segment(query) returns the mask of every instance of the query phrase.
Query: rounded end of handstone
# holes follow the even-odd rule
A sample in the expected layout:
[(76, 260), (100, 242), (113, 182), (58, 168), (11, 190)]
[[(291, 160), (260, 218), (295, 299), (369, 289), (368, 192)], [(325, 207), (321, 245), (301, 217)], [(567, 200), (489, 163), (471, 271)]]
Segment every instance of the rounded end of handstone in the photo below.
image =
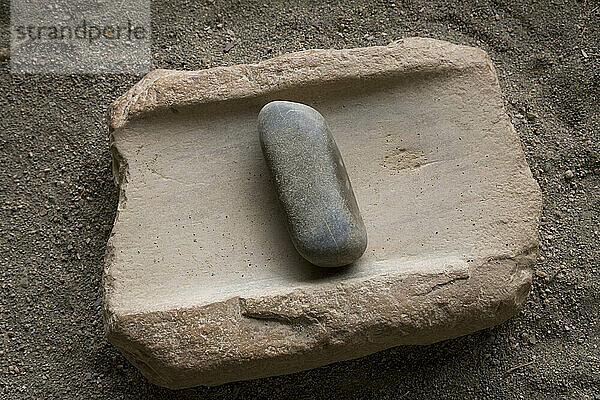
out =
[(305, 116), (309, 116), (318, 121), (324, 121), (324, 117), (315, 109), (307, 105), (301, 103), (279, 100), (275, 101), (272, 101), (263, 106), (258, 115), (259, 126), (263, 127), (265, 123), (264, 122), (278, 120), (273, 118), (277, 116), (282, 117), (289, 111), (299, 111), (303, 112)]
[(357, 261), (364, 253), (367, 247), (367, 235), (364, 229), (356, 235), (342, 242), (335, 242), (303, 243), (294, 243), (297, 250), (308, 262), (319, 267), (330, 268), (335, 268), (349, 265)]

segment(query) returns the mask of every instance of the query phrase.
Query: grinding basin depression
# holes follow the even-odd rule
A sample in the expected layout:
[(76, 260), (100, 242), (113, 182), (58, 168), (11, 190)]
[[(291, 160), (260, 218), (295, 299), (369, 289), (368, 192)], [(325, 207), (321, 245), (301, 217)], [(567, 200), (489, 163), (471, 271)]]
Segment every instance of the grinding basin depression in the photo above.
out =
[[(104, 282), (106, 336), (154, 383), (173, 388), (216, 384), (298, 371), (341, 360), (362, 356), (394, 345), (431, 343), (495, 325), (515, 314), (527, 295), (536, 252), (541, 196), (524, 158), (519, 140), (502, 107), (501, 92), (490, 60), (482, 50), (429, 39), (411, 38), (383, 47), (342, 50), (314, 50), (286, 55), (259, 63), (191, 72), (158, 70), (149, 74), (111, 106), (111, 145), (115, 177), (121, 192), (114, 229), (108, 244)], [(288, 236), (258, 141), (257, 112), (269, 101), (280, 99), (304, 103), (319, 110), (326, 119), (344, 159), (369, 237), (367, 250), (355, 264), (331, 271), (312, 266), (296, 252)]]

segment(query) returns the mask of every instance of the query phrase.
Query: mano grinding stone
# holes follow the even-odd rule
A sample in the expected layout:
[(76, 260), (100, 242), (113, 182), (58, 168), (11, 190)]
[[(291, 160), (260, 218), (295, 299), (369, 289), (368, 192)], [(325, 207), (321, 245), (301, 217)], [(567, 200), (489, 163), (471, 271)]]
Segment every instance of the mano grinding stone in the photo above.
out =
[(314, 109), (304, 104), (282, 101), (274, 101), (264, 106), (259, 114), (260, 141), (265, 159), (273, 177), (279, 201), (283, 210), (292, 242), (299, 253), (308, 261), (321, 267), (336, 267), (349, 264), (356, 260), (364, 253), (367, 243), (367, 235), (351, 185), (339, 150), (322, 115)]

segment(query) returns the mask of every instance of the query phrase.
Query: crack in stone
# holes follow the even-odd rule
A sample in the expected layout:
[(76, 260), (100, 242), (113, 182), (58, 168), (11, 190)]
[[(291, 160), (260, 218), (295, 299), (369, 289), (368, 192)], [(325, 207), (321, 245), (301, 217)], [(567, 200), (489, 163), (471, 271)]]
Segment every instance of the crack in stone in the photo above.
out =
[(432, 286), (429, 290), (424, 293), (421, 293), (417, 295), (421, 296), (427, 295), (442, 288), (453, 284), (460, 281), (465, 281), (469, 279), (471, 277), (468, 275), (462, 275), (464, 276), (459, 276), (451, 279), (445, 282), (439, 283)]
[(239, 298), (240, 316), (251, 319), (268, 322), (274, 322), (287, 325), (310, 324), (322, 324), (323, 317), (315, 313), (310, 313), (302, 312), (297, 315), (288, 315), (264, 309), (250, 310), (247, 303), (247, 299)]
[(148, 167), (149, 171), (156, 175), (165, 180), (174, 182), (185, 186), (189, 186), (191, 184), (188, 182), (184, 181), (165, 175), (161, 173), (155, 169), (150, 167)]

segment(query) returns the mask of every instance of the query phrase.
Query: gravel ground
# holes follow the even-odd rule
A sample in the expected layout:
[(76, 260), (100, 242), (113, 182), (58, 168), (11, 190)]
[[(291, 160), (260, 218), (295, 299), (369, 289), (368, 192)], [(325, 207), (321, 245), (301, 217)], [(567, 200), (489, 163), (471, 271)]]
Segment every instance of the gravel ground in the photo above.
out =
[(291, 375), (225, 385), (218, 387), (171, 391), (151, 385), (103, 337), (100, 283), (106, 244), (115, 214), (118, 193), (112, 182), (105, 115), (108, 104), (140, 78), (126, 75), (10, 76), (7, 61), (9, 2), (0, 0), (0, 158), (0, 397), (8, 399), (35, 398), (133, 399), (210, 398), (391, 398), (418, 399), (447, 398), (600, 399), (600, 245), (600, 4), (596, 1), (470, 1), (453, 6), (450, 1), (301, 1), (272, 3), (249, 1), (158, 1), (153, 4), (153, 57), (156, 68), (196, 69), (258, 61), (283, 53), (312, 48), (338, 48), (386, 44), (397, 38), (417, 35), (482, 47), (493, 57), (504, 93), (506, 107), (521, 138), (527, 159), (545, 197), (541, 230), (542, 250), (531, 295), (521, 313), (499, 327), (429, 346), (395, 348), (362, 358)]

